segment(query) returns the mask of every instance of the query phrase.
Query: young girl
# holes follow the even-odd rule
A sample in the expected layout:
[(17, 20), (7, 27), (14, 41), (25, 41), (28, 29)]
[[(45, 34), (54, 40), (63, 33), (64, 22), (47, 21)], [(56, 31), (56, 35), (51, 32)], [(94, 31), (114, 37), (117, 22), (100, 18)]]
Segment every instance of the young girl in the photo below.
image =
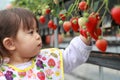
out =
[(67, 73), (68, 73), (74, 69), (74, 68), (83, 63), (88, 59), (90, 52), (92, 48), (93, 47), (89, 46), (90, 42), (90, 39), (89, 41), (81, 35), (74, 38), (73, 38), (68, 47), (64, 50), (55, 48), (41, 49), (42, 45), (41, 37), (40, 36), (38, 32), (39, 30), (38, 25), (39, 27), (38, 22), (34, 15), (29, 11), (25, 9), (19, 8), (12, 8), (14, 9), (2, 10), (0, 12), (0, 64), (1, 62), (0, 71), (0, 80), (45, 80), (64, 80), (64, 72)]

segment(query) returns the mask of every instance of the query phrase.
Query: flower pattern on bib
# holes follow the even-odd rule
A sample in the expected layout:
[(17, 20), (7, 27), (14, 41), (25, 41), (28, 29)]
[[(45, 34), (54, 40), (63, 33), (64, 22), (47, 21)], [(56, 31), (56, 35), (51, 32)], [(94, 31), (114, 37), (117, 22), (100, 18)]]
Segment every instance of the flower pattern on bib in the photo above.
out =
[(36, 57), (32, 59), (32, 63), (31, 66), (28, 67), (22, 70), (17, 68), (14, 66), (6, 64), (2, 66), (0, 70), (1, 70), (0, 73), (0, 80), (25, 80), (23, 79), (30, 80), (64, 80), (63, 69), (62, 53), (60, 49), (54, 48), (48, 48), (50, 49), (45, 49), (41, 50), (41, 51)]

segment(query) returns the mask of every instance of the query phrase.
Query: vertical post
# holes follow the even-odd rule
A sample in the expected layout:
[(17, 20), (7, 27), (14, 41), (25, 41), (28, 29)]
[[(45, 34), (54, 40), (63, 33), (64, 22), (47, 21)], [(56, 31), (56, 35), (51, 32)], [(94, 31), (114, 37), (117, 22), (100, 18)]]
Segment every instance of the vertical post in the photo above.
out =
[(99, 80), (104, 80), (103, 77), (103, 67), (101, 66), (99, 66)]
[[(55, 31), (54, 29), (54, 47), (57, 48), (58, 48), (58, 27)], [(58, 24), (58, 22), (57, 17), (54, 17), (54, 22), (57, 26)]]

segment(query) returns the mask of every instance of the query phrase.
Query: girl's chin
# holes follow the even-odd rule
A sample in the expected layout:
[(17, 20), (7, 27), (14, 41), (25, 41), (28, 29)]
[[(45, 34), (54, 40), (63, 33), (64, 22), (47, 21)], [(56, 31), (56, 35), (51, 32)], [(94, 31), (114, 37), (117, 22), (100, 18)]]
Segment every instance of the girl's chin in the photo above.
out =
[(36, 55), (40, 54), (40, 50), (39, 50), (34, 54)]

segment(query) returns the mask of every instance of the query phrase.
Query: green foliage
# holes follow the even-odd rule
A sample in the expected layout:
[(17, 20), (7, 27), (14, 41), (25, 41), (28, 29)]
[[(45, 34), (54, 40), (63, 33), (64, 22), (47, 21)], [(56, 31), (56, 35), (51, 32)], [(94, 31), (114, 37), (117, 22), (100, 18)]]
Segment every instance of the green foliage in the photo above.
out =
[(63, 7), (59, 7), (61, 6), (55, 4), (53, 1), (54, 0), (14, 0), (12, 3), (14, 7), (21, 7), (26, 8), (30, 10), (34, 13), (35, 13), (36, 16), (44, 15), (45, 13), (46, 8), (50, 7), (49, 8), (51, 9), (52, 13), (52, 15), (57, 17), (59, 15), (57, 15), (60, 11), (62, 8)]
[[(61, 11), (65, 11), (63, 13), (63, 15), (64, 13), (67, 18), (71, 17), (76, 16), (80, 17), (82, 15), (79, 15), (79, 12), (83, 12), (79, 10), (78, 7), (79, 2), (83, 1), (81, 0), (74, 0), (74, 2), (69, 5), (67, 5), (68, 7), (68, 9), (66, 9), (64, 0), (18, 0), (14, 0), (12, 3), (14, 7), (21, 7), (26, 8), (30, 10), (38, 17), (41, 15), (45, 15), (45, 10), (49, 7), (51, 9), (51, 13), (50, 16), (59, 18), (59, 15)], [(108, 6), (108, 0), (85, 0), (87, 3), (89, 7), (89, 11), (88, 11), (89, 13), (93, 12), (97, 12), (100, 13), (101, 9), (103, 9), (106, 3), (106, 6)], [(55, 4), (55, 2), (53, 1), (59, 1), (59, 4)], [(103, 1), (104, 3), (102, 7), (100, 7), (100, 5)]]

